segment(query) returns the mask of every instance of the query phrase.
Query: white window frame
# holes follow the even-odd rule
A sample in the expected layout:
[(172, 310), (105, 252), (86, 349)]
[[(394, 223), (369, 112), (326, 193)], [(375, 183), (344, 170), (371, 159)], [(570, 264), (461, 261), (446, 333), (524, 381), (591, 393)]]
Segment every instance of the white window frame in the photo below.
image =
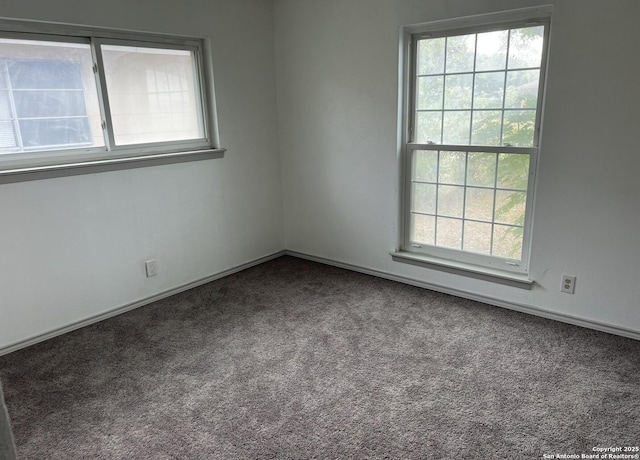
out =
[[(401, 43), (399, 73), (400, 89), (399, 153), (400, 159), (400, 229), (398, 249), (391, 253), (394, 260), (479, 278), (530, 289), (532, 282), (529, 278), (529, 261), (539, 148), (541, 135), (549, 35), (552, 6), (543, 6), (435, 22), (405, 27), (401, 31)], [(427, 37), (431, 38), (470, 34), (521, 27), (530, 25), (545, 25), (533, 145), (529, 147), (434, 144), (421, 144), (414, 142), (413, 124), (415, 115), (416, 43), (418, 39)], [(522, 260), (514, 260), (428, 245), (413, 244), (410, 240), (412, 156), (415, 150), (473, 152), (518, 153), (530, 156), (529, 176), (523, 236)]]
[[(95, 28), (72, 25), (1, 19), (0, 24), (0, 38), (19, 39), (66, 43), (82, 43), (91, 45), (98, 95), (103, 123), (105, 146), (70, 148), (12, 153), (0, 155), (0, 177), (13, 176), (15, 180), (29, 180), (29, 177), (15, 179), (16, 174), (28, 176), (34, 172), (39, 179), (38, 173), (64, 170), (66, 174), (73, 174), (77, 168), (96, 167), (119, 165), (124, 168), (144, 162), (169, 162), (222, 157), (226, 149), (220, 147), (215, 106), (210, 44), (207, 39)], [(197, 104), (201, 115), (203, 138), (117, 146), (115, 142), (112, 121), (109, 111), (107, 89), (100, 45), (112, 45), (183, 50), (191, 51), (195, 61), (194, 73), (197, 79), (199, 92)]]

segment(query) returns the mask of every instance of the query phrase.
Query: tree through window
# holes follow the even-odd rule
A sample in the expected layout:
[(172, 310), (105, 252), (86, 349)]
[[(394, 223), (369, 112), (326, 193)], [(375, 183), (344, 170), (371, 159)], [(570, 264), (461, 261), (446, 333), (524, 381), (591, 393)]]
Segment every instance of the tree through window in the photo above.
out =
[(406, 150), (405, 236), (402, 249), (475, 264), (522, 272), (527, 270), (527, 254), (534, 167), (537, 156), (547, 28), (547, 20), (451, 32), (419, 33), (411, 36), (410, 104)]

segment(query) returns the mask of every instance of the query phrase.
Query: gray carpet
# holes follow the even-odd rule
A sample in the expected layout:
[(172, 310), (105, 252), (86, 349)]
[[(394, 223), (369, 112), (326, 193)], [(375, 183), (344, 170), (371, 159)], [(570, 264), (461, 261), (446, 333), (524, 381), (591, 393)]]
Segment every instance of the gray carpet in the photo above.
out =
[(15, 460), (15, 448), (12, 435), (8, 413), (4, 400), (2, 386), (0, 383), (0, 460)]
[(288, 458), (499, 459), (540, 458), (544, 455), (591, 453), (595, 446), (637, 446), (640, 442), (640, 342), (530, 316), (294, 258), (283, 257), (198, 288), (0, 358), (0, 373), (12, 422), (19, 459), (243, 459)]

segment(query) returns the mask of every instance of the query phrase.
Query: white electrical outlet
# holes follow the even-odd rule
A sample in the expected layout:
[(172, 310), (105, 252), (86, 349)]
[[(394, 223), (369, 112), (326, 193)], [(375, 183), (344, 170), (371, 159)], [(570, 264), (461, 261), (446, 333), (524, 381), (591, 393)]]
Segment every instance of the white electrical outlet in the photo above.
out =
[(567, 275), (563, 275), (562, 277), (561, 292), (569, 293), (570, 294), (574, 294), (575, 289), (576, 277), (574, 276)]
[(146, 277), (150, 277), (158, 275), (157, 274), (157, 263), (155, 259), (151, 259), (145, 262)]

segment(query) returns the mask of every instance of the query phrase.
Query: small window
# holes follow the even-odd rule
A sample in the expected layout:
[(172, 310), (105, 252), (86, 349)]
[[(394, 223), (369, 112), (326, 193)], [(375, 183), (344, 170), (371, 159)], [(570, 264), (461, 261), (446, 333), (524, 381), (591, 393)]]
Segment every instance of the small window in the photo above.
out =
[(407, 110), (405, 119), (403, 229), (402, 250), (446, 260), (520, 273), (527, 273), (531, 222), (531, 210), (541, 123), (541, 112), (549, 18), (534, 17), (507, 23), (483, 24), (475, 27), (429, 30), (429, 26), (407, 35)]
[(24, 25), (9, 23), (6, 32), (0, 34), (0, 171), (87, 161), (104, 160), (217, 150), (213, 134), (211, 86), (205, 71), (202, 41), (196, 39), (177, 39), (170, 37), (97, 31), (86, 32), (71, 28), (63, 30), (41, 30), (47, 36), (23, 31)]

